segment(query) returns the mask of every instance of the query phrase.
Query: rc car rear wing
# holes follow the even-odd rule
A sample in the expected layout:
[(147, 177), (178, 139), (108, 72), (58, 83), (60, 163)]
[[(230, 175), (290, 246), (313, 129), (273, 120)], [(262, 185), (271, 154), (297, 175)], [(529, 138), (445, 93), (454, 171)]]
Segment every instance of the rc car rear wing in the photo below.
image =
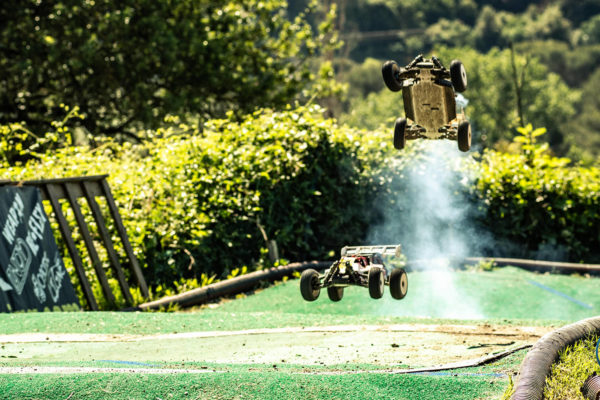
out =
[(368, 255), (377, 253), (383, 255), (392, 255), (397, 257), (401, 255), (401, 245), (387, 245), (365, 246), (346, 246), (341, 249), (341, 256), (352, 255)]

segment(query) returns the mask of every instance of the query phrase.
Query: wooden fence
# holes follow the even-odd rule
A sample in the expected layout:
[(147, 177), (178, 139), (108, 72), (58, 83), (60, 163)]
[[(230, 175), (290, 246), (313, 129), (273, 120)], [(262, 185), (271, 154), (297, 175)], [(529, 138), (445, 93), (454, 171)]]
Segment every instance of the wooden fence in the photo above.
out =
[(43, 200), (50, 203), (63, 240), (73, 264), (89, 310), (98, 311), (98, 303), (93, 293), (92, 286), (87, 276), (83, 261), (73, 237), (71, 228), (63, 212), (60, 200), (66, 199), (73, 212), (74, 217), (85, 245), (90, 260), (106, 300), (111, 304), (116, 304), (115, 294), (111, 290), (106, 273), (80, 205), (78, 199), (83, 198), (87, 201), (97, 228), (97, 232), (105, 248), (113, 275), (117, 280), (124, 299), (129, 306), (133, 305), (133, 300), (129, 284), (120, 261), (100, 206), (96, 200), (97, 197), (104, 197), (123, 247), (128, 263), (128, 267), (143, 296), (148, 299), (148, 288), (137, 259), (134, 254), (109, 186), (106, 180), (107, 175), (77, 177), (17, 182), (4, 180), (0, 181), (0, 185), (34, 186), (40, 189)]

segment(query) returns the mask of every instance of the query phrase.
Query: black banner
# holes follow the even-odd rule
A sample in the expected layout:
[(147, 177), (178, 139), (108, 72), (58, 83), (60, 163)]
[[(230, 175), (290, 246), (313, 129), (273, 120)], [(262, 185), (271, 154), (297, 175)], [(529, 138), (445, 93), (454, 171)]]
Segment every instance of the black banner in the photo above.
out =
[(80, 308), (79, 302), (60, 254), (43, 206), (39, 189), (32, 187), (22, 187), (6, 186), (0, 188), (0, 312), (8, 312), (22, 310), (72, 310)]

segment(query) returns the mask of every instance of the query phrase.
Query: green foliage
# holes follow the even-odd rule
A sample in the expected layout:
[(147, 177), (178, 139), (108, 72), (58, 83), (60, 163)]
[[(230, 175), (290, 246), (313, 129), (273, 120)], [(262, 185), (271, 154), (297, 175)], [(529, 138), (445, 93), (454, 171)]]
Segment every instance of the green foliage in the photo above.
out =
[(426, 44), (428, 48), (443, 45), (445, 46), (456, 47), (474, 46), (474, 40), (473, 29), (460, 20), (450, 20), (443, 18), (431, 25), (426, 29), (425, 33), (427, 40)]
[[(561, 8), (558, 4), (552, 4), (541, 7), (533, 5), (529, 6), (525, 12), (521, 14), (501, 13), (495, 13), (500, 29), (501, 40), (505, 43), (512, 42), (518, 42), (530, 40), (546, 40), (551, 39), (556, 40), (569, 41), (570, 37), (571, 27), (570, 21), (563, 16)], [(487, 47), (492, 47), (498, 43), (486, 43)]]
[[(332, 258), (341, 246), (366, 240), (371, 227), (382, 219), (381, 210), (394, 207), (399, 194), (409, 197), (412, 189), (406, 177), (408, 169), (419, 165), (423, 142), (414, 142), (401, 153), (392, 150), (389, 126), (380, 131), (362, 132), (336, 125), (334, 121), (323, 118), (321, 108), (314, 106), (278, 112), (267, 110), (256, 111), (239, 122), (234, 117), (206, 122), (200, 134), (197, 126), (184, 124), (175, 117), (168, 117), (169, 126), (155, 131), (147, 143), (120, 145), (108, 139), (100, 147), (62, 147), (42, 153), (22, 164), (0, 167), (3, 178), (18, 180), (63, 177), (109, 173), (109, 181), (136, 256), (140, 261), (154, 298), (201, 286), (270, 265), (262, 227), (268, 240), (276, 240), (282, 258), (296, 261)], [(526, 126), (511, 146), (513, 153), (485, 150), (479, 163), (467, 158), (477, 180), (472, 189), (457, 179), (455, 193), (463, 193), (479, 213), (474, 220), (494, 235), (494, 252), (502, 251), (502, 243), (509, 242), (524, 255), (531, 254), (589, 262), (600, 258), (597, 249), (600, 220), (600, 171), (596, 168), (571, 167), (568, 159), (556, 158), (546, 154), (547, 144), (539, 141), (544, 131)], [(109, 274), (109, 280), (117, 297), (117, 307), (124, 305), (114, 277)], [(73, 214), (64, 206), (66, 217), (73, 222)], [(79, 234), (75, 230), (75, 240), (83, 247)], [(100, 287), (95, 283), (95, 292), (100, 300)], [(143, 301), (138, 291), (134, 295), (137, 302)], [(94, 276), (90, 265), (88, 274)]]
[(247, 266), (243, 266), (242, 268), (237, 268), (233, 269), (229, 275), (228, 274), (227, 279), (229, 279), (246, 274), (248, 271), (248, 270)]
[(594, 15), (588, 20), (581, 24), (580, 28), (576, 35), (575, 41), (581, 44), (600, 44), (600, 15)]
[(75, 107), (71, 108), (61, 103), (60, 108), (64, 111), (65, 115), (61, 120), (51, 122), (49, 130), (44, 135), (39, 136), (34, 133), (23, 123), (10, 123), (6, 125), (0, 125), (0, 163), (8, 165), (16, 160), (22, 159), (28, 157), (36, 157), (41, 155), (40, 151), (54, 150), (60, 147), (71, 145), (73, 144), (71, 129), (74, 120), (81, 120), (85, 117), (79, 113), (79, 107)]
[(25, 122), (30, 129), (41, 131), (48, 129), (44, 121), (61, 119), (60, 103), (76, 103), (87, 117), (81, 123), (92, 134), (113, 135), (119, 133), (137, 136), (138, 130), (158, 127), (166, 114), (193, 115), (194, 119), (221, 116), (231, 109), (239, 116), (252, 111), (257, 107), (282, 107), (308, 88), (312, 74), (308, 59), (330, 44), (332, 24), (322, 24), (320, 33), (307, 24), (304, 13), (288, 21), (285, 0), (190, 0), (128, 0), (120, 2), (109, 0), (81, 1), (77, 0), (27, 1), (5, 0), (0, 8), (0, 123)]
[(580, 45), (574, 48), (569, 43), (560, 41), (550, 40), (535, 40), (522, 42), (515, 45), (517, 53), (539, 59), (551, 71), (560, 75), (563, 80), (571, 87), (582, 87), (594, 72), (600, 62), (600, 44)]
[(600, 87), (600, 70), (596, 70), (583, 87), (581, 99), (580, 112), (571, 123), (571, 135), (570, 140), (581, 150), (580, 159), (597, 160), (600, 155), (600, 138), (598, 134), (600, 131), (600, 100), (597, 94)]
[(365, 98), (357, 97), (350, 100), (348, 112), (340, 116), (340, 122), (356, 128), (372, 130), (380, 128), (385, 129), (389, 132), (389, 137), (392, 138), (394, 122), (399, 117), (404, 116), (402, 96), (402, 93), (391, 92), (386, 88), (376, 92), (368, 94)]
[[(419, 53), (428, 54), (442, 46), (455, 49), (454, 56), (463, 59), (461, 52), (475, 50), (490, 57), (490, 66), (481, 78), (486, 87), (475, 88), (485, 101), (491, 94), (494, 101), (486, 111), (483, 104), (477, 104), (472, 114), (485, 132), (485, 146), (494, 146), (500, 140), (500, 149), (509, 142), (516, 126), (514, 120), (516, 107), (511, 67), (507, 53), (501, 50), (513, 43), (517, 54), (517, 67), (526, 71), (523, 77), (525, 96), (530, 108), (526, 113), (533, 114), (524, 122), (547, 127), (549, 131), (548, 139), (554, 151), (588, 162), (600, 152), (600, 147), (593, 138), (597, 130), (593, 124), (582, 123), (583, 127), (571, 136), (571, 123), (575, 114), (585, 119), (596, 111), (585, 101), (578, 102), (579, 88), (595, 91), (598, 87), (589, 80), (600, 63), (599, 18), (600, 6), (594, 0), (573, 2), (564, 0), (522, 2), (517, 0), (505, 1), (488, 0), (446, 1), (354, 0), (340, 3), (340, 34), (348, 38), (339, 56), (349, 57), (360, 65), (363, 61), (394, 59), (404, 65)], [(373, 123), (362, 123), (361, 119), (342, 116), (361, 108), (358, 104), (370, 94), (382, 90), (370, 83), (376, 75), (368, 74), (359, 75), (360, 69), (355, 67), (343, 73), (343, 81), (350, 84), (349, 100), (344, 103), (341, 115), (336, 108), (332, 113), (354, 126), (375, 127)], [(374, 39), (370, 39), (371, 31), (388, 31)], [(475, 82), (471, 69), (467, 63), (471, 89)], [(546, 77), (547, 70), (557, 74), (563, 79), (551, 75)], [(509, 118), (502, 121), (507, 109)], [(345, 61), (338, 61), (338, 65), (348, 65)], [(471, 90), (466, 93), (467, 97), (474, 96)], [(494, 56), (505, 60), (494, 62)], [(373, 97), (364, 101), (372, 104)], [(353, 92), (353, 86), (361, 89)]]
[[(514, 130), (518, 125), (517, 97), (509, 50), (493, 49), (485, 55), (469, 49), (454, 49), (440, 48), (436, 53), (444, 60), (460, 59), (466, 67), (470, 86), (464, 94), (470, 102), (466, 110), (467, 116), (473, 123), (475, 131), (480, 133), (481, 137), (476, 139), (476, 143), (481, 142), (485, 147), (489, 147), (502, 140), (511, 141)], [(547, 68), (536, 59), (516, 54), (515, 61), (523, 108), (524, 125), (530, 123), (536, 126), (549, 126), (549, 141), (555, 151), (559, 151), (568, 128), (567, 123), (575, 112), (574, 106), (580, 94), (572, 90), (554, 73), (549, 72)]]
[(509, 379), (509, 383), (505, 391), (502, 396), (501, 400), (510, 400), (513, 394), (515, 389), (513, 380), (511, 375), (509, 373), (508, 377)]
[(380, 186), (378, 175), (385, 155), (391, 148), (389, 141), (378, 133), (367, 135), (339, 127), (321, 116), (322, 108), (310, 107), (278, 112), (260, 110), (237, 123), (234, 117), (221, 120), (212, 120), (204, 125), (202, 134), (197, 134), (197, 127), (183, 124), (171, 116), (171, 127), (157, 130), (148, 143), (119, 145), (108, 139), (98, 148), (68, 147), (45, 153), (21, 165), (0, 168), (3, 177), (15, 180), (61, 177), (110, 173), (109, 181), (136, 256), (140, 259), (145, 277), (158, 294), (160, 285), (172, 287), (172, 282), (213, 274), (224, 278), (240, 265), (256, 266), (266, 264), (266, 245), (257, 224), (259, 220), (269, 239), (277, 241), (281, 257), (294, 260), (321, 258), (348, 242), (360, 239), (369, 220), (369, 200)]
[(570, 159), (552, 157), (546, 153), (546, 144), (537, 144), (537, 137), (544, 133), (543, 129), (534, 130), (530, 125), (518, 131), (522, 134), (515, 139), (522, 149), (517, 155), (488, 150), (483, 153), (481, 161), (477, 166), (480, 172), (480, 176), (476, 184), (476, 195), (485, 206), (484, 224), (494, 236), (497, 243), (507, 242), (520, 244), (523, 255), (537, 254), (538, 256), (553, 259), (569, 259), (573, 261), (588, 261), (600, 259), (597, 246), (600, 234), (597, 228), (600, 224), (600, 168), (569, 167)]
[(382, 62), (372, 58), (366, 58), (361, 64), (353, 63), (348, 69), (344, 76), (344, 80), (349, 84), (348, 95), (350, 99), (359, 97), (362, 98), (373, 92), (377, 92), (384, 89), (384, 85), (381, 72), (382, 66)]
[(476, 265), (471, 268), (467, 268), (473, 271), (479, 271), (490, 272), (494, 270), (495, 268), (495, 262), (492, 258), (488, 260), (482, 260)]

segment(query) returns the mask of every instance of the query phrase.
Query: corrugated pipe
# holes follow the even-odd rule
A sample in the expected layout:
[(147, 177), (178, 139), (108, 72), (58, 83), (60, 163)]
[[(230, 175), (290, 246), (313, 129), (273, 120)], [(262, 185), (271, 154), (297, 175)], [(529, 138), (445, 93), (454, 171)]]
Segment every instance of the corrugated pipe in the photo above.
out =
[(543, 396), (543, 390), (545, 385), (546, 377), (550, 374), (552, 366), (559, 356), (559, 352), (578, 341), (596, 333), (600, 333), (600, 317), (593, 317), (563, 327), (555, 331), (548, 333), (535, 343), (533, 347), (527, 354), (522, 362), (513, 394), (510, 400), (541, 400)]
[(600, 376), (597, 376), (595, 372), (593, 375), (589, 376), (584, 383), (580, 390), (584, 397), (588, 400), (600, 400)]
[(193, 289), (189, 291), (142, 304), (134, 308), (139, 310), (154, 309), (163, 307), (167, 307), (172, 304), (187, 307), (204, 303), (210, 300), (221, 297), (240, 293), (253, 288), (261, 281), (274, 281), (290, 275), (296, 271), (301, 272), (310, 268), (317, 269), (323, 269), (330, 266), (332, 262), (324, 262), (313, 261), (309, 262), (304, 262), (292, 263), (284, 266), (257, 271), (230, 279), (214, 283), (200, 288)]

